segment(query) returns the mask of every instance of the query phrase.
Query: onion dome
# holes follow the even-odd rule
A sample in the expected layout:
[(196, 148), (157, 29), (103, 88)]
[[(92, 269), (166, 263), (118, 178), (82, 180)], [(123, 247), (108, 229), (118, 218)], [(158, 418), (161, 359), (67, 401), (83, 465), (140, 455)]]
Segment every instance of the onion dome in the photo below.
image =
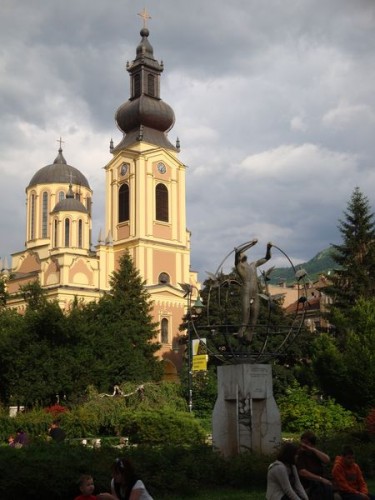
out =
[(119, 127), (124, 133), (128, 133), (135, 129), (139, 130), (139, 126), (147, 127), (164, 133), (170, 130), (174, 123), (174, 113), (171, 107), (161, 100), (157, 100), (146, 95), (141, 95), (138, 99), (124, 103), (118, 110), (116, 116), (116, 120)]
[(139, 32), (142, 38), (136, 50), (136, 58), (132, 63), (127, 65), (127, 70), (130, 74), (130, 81), (131, 95), (130, 99), (119, 107), (116, 113), (116, 121), (120, 130), (124, 133), (123, 139), (116, 147), (110, 150), (114, 153), (129, 146), (138, 141), (145, 141), (165, 148), (177, 150), (169, 141), (166, 134), (173, 127), (175, 119), (173, 109), (160, 98), (160, 76), (164, 68), (153, 56), (153, 49), (148, 39), (149, 31), (146, 27)]
[(62, 153), (61, 146), (53, 163), (53, 164), (43, 167), (35, 173), (30, 182), (27, 188), (40, 184), (66, 183), (67, 184), (71, 183), (75, 185), (86, 186), (89, 190), (90, 188), (88, 181), (84, 175), (79, 170), (72, 166), (68, 165)]
[(77, 212), (88, 213), (88, 211), (84, 205), (80, 201), (74, 197), (74, 194), (72, 189), (72, 185), (70, 184), (68, 193), (66, 194), (66, 198), (58, 202), (53, 209), (52, 213), (63, 212), (61, 211), (70, 212)]

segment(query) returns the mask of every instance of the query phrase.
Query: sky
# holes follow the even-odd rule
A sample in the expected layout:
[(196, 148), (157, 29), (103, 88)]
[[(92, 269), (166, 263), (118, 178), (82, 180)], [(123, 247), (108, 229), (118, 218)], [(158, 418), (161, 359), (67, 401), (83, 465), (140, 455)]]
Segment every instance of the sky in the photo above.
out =
[(356, 185), (367, 196), (373, 210), (375, 186), (375, 3), (371, 0), (232, 0), (228, 2), (212, 0), (94, 0), (0, 0), (0, 257), (5, 257), (24, 248), (26, 211), (25, 189), (34, 173), (55, 160), (61, 136), (66, 162), (76, 167), (87, 177), (93, 190), (93, 244), (104, 225), (104, 166), (110, 160), (109, 143), (112, 137), (116, 145), (122, 137), (113, 118), (117, 108), (129, 98), (129, 78), (125, 62), (134, 60), (142, 26), (140, 13), (145, 6), (151, 17), (148, 23), (155, 58), (164, 63), (160, 97), (174, 109), (176, 122), (168, 137), (173, 144), (178, 136), (181, 143), (180, 159), (186, 166), (187, 227), (191, 232), (191, 265), (202, 281), (221, 266), (233, 266), (232, 248), (257, 237), (259, 243), (249, 251), (255, 259), (264, 254), (268, 240), (274, 244), (273, 265), (289, 266), (283, 252), (296, 264), (309, 260), (332, 243), (340, 243), (341, 239), (337, 226)]

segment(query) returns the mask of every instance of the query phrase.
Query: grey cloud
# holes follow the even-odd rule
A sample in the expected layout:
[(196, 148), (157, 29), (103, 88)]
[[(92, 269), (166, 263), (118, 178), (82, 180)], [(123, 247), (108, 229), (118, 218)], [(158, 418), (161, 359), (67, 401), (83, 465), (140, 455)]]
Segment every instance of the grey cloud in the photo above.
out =
[[(259, 253), (267, 240), (276, 238), (280, 246), (294, 259), (306, 260), (339, 238), (336, 226), (354, 187), (359, 184), (370, 199), (375, 188), (374, 147), (375, 5), (372, 0), (282, 1), (237, 0), (220, 6), (212, 0), (183, 2), (150, 0), (150, 39), (156, 58), (164, 61), (161, 95), (176, 111), (176, 124), (169, 136), (173, 142), (179, 135), (182, 147), (181, 158), (187, 165), (187, 202), (188, 226), (192, 233), (192, 266), (204, 275), (204, 270), (213, 271), (233, 246), (254, 237), (259, 237)], [(0, 22), (0, 111), (1, 235), (0, 257), (22, 248), (24, 237), (24, 190), (33, 172), (54, 160), (57, 145), (56, 140), (62, 133), (66, 141), (64, 152), (71, 163), (87, 175), (94, 190), (94, 240), (103, 224), (104, 175), (102, 168), (109, 157), (108, 144), (111, 137), (116, 141), (121, 136), (114, 122), (114, 111), (129, 97), (129, 78), (125, 68), (126, 61), (134, 59), (142, 21), (136, 14), (145, 6), (138, 0), (77, 0), (66, 5), (59, 0), (3, 0)]]

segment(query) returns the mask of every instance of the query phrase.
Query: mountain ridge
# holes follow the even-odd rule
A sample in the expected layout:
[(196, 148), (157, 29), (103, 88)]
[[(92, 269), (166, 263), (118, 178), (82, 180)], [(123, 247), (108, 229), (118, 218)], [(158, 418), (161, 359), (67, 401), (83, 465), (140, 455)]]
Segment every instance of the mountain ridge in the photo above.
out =
[[(329, 247), (317, 253), (313, 258), (308, 261), (295, 266), (295, 270), (304, 269), (307, 273), (307, 279), (313, 282), (318, 280), (320, 275), (330, 275), (334, 269), (338, 267), (332, 256), (334, 251), (332, 247)], [(270, 284), (278, 284), (283, 283), (292, 284), (295, 280), (295, 272), (292, 267), (285, 267), (280, 268), (275, 268), (270, 275)]]

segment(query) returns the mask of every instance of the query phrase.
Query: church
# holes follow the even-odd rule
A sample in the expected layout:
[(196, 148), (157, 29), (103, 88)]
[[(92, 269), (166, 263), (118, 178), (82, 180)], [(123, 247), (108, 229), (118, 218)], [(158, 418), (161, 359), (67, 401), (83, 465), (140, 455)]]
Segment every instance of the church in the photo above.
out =
[(166, 376), (173, 378), (179, 367), (180, 357), (176, 352), (176, 342), (181, 322), (187, 306), (186, 293), (179, 284), (187, 284), (191, 291), (198, 290), (197, 273), (190, 270), (190, 234), (186, 227), (185, 165), (178, 159), (179, 141), (174, 145), (168, 139), (168, 131), (173, 127), (175, 119), (173, 109), (160, 98), (161, 75), (164, 68), (154, 57), (144, 14), (144, 27), (140, 30), (141, 40), (136, 49), (136, 58), (126, 66), (130, 77), (130, 97), (118, 108), (115, 119), (124, 136), (117, 145), (110, 141), (110, 158), (105, 167), (105, 233), (99, 236), (96, 247), (92, 246), (92, 203), (94, 195), (88, 180), (79, 169), (70, 165), (61, 143), (56, 158), (49, 164), (36, 171), (26, 188), (26, 235), (25, 248), (13, 254), (7, 282), (8, 299), (7, 306), (23, 314), (26, 304), (19, 292), (21, 286), (38, 280), (50, 300), (56, 300), (62, 309), (69, 310), (74, 300), (85, 302), (96, 300), (110, 288), (109, 283), (112, 272), (117, 268), (119, 259), (124, 252), (128, 252), (146, 284), (153, 306), (153, 315), (159, 326), (160, 357), (165, 360)]

